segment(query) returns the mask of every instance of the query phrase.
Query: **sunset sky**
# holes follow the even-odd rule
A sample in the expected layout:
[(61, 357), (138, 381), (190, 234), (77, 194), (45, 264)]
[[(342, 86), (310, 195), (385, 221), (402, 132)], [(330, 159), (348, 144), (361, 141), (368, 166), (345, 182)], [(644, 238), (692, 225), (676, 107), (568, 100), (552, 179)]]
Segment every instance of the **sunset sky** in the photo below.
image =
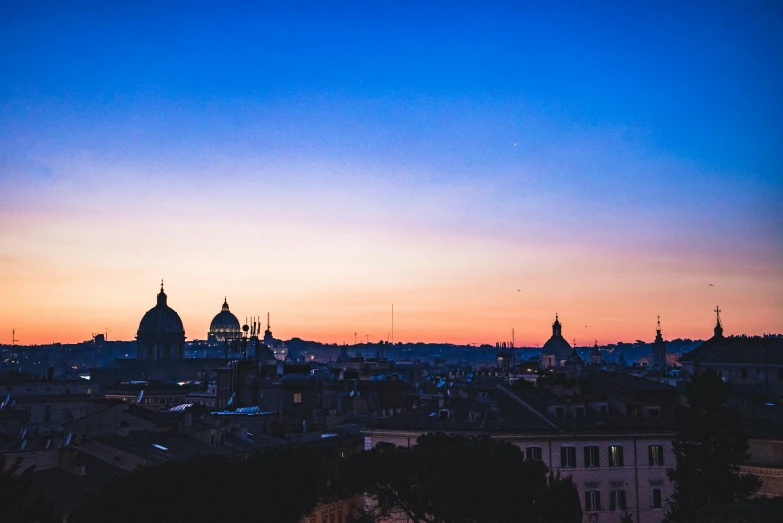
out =
[(538, 8), (523, 2), (327, 2), (301, 1), (225, 5), (183, 2), (3, 2), (0, 6), (0, 343), (10, 343), (12, 328), (22, 344), (79, 341), (110, 328), (109, 339), (132, 339), (163, 278), (170, 305), (181, 315), (188, 339), (203, 339), (225, 296), (237, 317), (271, 314), (274, 335), (352, 344), (354, 332), (375, 341), (389, 337), (394, 303), (394, 340), (487, 343), (509, 340), (514, 327), (517, 345), (543, 344), (558, 311), (565, 337), (581, 345), (653, 338), (658, 313), (667, 337), (709, 338), (719, 303), (727, 334), (783, 331), (783, 4), (772, 1), (541, 2)]

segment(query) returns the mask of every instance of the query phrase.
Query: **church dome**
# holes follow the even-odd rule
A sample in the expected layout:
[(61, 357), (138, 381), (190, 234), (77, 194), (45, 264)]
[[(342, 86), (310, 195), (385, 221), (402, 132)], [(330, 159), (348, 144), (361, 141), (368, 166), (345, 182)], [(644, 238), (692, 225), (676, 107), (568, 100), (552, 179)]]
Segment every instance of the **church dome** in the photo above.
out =
[(224, 298), (224, 303), (220, 311), (213, 319), (210, 324), (208, 335), (208, 340), (212, 342), (222, 342), (229, 338), (237, 338), (241, 336), (241, 330), (239, 321), (234, 314), (230, 312), (229, 306)]
[(145, 313), (139, 325), (137, 337), (152, 337), (170, 335), (180, 335), (184, 336), (184, 329), (183, 324), (177, 312), (167, 305), (167, 297), (162, 286), (160, 292), (157, 296), (157, 305)]
[(184, 358), (184, 350), (185, 334), (182, 322), (178, 314), (167, 305), (167, 297), (163, 289), (163, 284), (161, 281), (161, 289), (157, 297), (157, 305), (145, 313), (139, 325), (137, 336), (137, 359), (153, 361), (176, 360)]
[(563, 338), (561, 328), (562, 328), (557, 315), (553, 327), (553, 332), (552, 336), (544, 345), (542, 349), (542, 358), (545, 356), (552, 356), (556, 363), (558, 361), (566, 360), (571, 356), (572, 348), (568, 342)]

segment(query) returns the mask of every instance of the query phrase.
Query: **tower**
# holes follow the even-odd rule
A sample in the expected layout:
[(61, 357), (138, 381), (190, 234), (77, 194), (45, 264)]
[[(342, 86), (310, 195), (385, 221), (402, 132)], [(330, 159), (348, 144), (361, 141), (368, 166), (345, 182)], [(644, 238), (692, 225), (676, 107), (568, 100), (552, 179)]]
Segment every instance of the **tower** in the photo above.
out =
[(652, 345), (652, 364), (655, 369), (664, 369), (666, 365), (666, 344), (662, 337), (660, 320), (660, 316), (658, 316), (658, 320), (655, 339)]
[(715, 311), (716, 313), (716, 325), (714, 328), (714, 338), (723, 338), (723, 329), (720, 316), (720, 309), (717, 305)]
[(269, 346), (273, 346), (275, 341), (271, 332), (270, 319), (270, 314), (268, 311), (267, 316), (267, 327), (264, 333), (264, 337), (263, 339), (265, 344)]

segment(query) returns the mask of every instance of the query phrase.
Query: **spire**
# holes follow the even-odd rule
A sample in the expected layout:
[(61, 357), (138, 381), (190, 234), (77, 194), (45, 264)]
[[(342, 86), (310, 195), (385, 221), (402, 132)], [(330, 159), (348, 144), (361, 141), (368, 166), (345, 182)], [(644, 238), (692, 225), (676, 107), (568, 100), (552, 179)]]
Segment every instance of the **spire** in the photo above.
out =
[(717, 305), (715, 311), (716, 313), (716, 325), (714, 329), (714, 337), (719, 338), (723, 337), (723, 329), (720, 317), (720, 309)]
[(663, 339), (662, 337), (661, 330), (660, 315), (658, 315), (658, 320), (657, 324), (656, 333), (655, 343), (663, 343)]
[(267, 316), (267, 330), (270, 330), (270, 314), (268, 311)]
[(224, 311), (229, 311), (229, 306), (227, 303), (227, 297), (224, 296), (224, 303), (221, 310)]
[(164, 291), (164, 287), (163, 280), (161, 280), (161, 288), (159, 293), (157, 296), (157, 304), (160, 306), (164, 306), (166, 305), (167, 297)]
[(562, 335), (561, 325), (559, 321), (559, 317), (557, 313), (556, 314), (556, 319), (552, 326), (553, 332), (552, 336), (555, 337), (561, 337)]

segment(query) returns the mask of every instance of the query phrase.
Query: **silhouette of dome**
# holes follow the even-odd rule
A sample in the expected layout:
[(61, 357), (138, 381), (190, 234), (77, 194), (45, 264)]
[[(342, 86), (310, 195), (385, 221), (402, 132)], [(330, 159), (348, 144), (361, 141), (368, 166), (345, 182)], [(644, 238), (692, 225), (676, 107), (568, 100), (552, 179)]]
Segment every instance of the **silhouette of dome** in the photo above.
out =
[(338, 362), (336, 363), (346, 363), (350, 362), (350, 356), (347, 351), (347, 347), (344, 345), (342, 348), (341, 352), (338, 356), (336, 361)]
[(167, 305), (167, 296), (163, 289), (163, 284), (161, 281), (161, 289), (157, 297), (157, 305), (146, 312), (140, 322), (137, 334), (137, 358), (144, 360), (167, 360), (184, 358), (184, 348), (185, 334), (183, 324), (177, 312)]
[(139, 325), (137, 336), (142, 335), (149, 336), (171, 334), (184, 334), (184, 329), (183, 324), (177, 312), (167, 305), (167, 296), (161, 286), (161, 290), (157, 297), (157, 305), (145, 313)]
[(556, 314), (556, 319), (552, 327), (553, 331), (552, 337), (544, 344), (541, 355), (542, 361), (548, 360), (553, 360), (552, 365), (560, 365), (560, 362), (566, 360), (571, 356), (572, 348), (568, 342), (562, 337), (562, 327)]
[(230, 312), (229, 307), (227, 303), (227, 299), (224, 298), (224, 303), (219, 313), (215, 316), (211, 322), (208, 334), (208, 341), (214, 343), (221, 343), (230, 338), (237, 338), (241, 336), (241, 330), (239, 321), (234, 314)]

